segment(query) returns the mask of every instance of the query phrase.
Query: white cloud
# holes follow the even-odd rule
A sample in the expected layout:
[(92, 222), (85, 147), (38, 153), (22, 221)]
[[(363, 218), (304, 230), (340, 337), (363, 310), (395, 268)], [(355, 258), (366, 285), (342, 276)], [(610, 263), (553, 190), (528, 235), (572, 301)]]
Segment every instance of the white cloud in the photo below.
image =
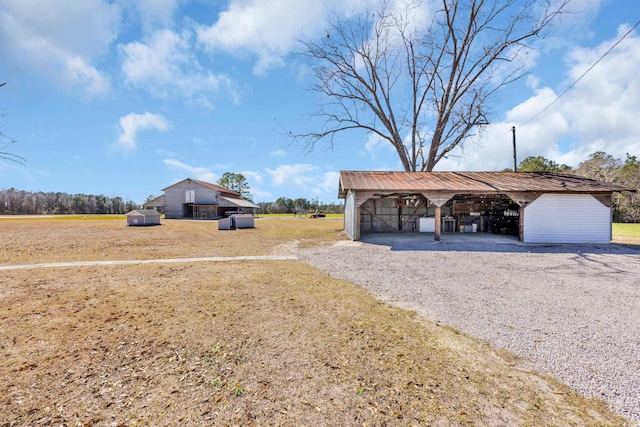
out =
[(287, 164), (285, 165), (281, 165), (274, 169), (270, 169), (266, 168), (265, 170), (270, 177), (272, 185), (277, 186), (291, 185), (305, 188), (310, 186), (310, 184), (314, 182), (315, 174), (317, 167), (310, 164)]
[(147, 90), (158, 96), (183, 96), (190, 97), (198, 95), (195, 102), (213, 110), (213, 106), (207, 98), (202, 95), (202, 91), (217, 92), (222, 89), (229, 89), (234, 103), (238, 101), (238, 94), (233, 91), (233, 85), (231, 79), (221, 74), (215, 74), (202, 68), (197, 59), (191, 51), (191, 35), (186, 31), (179, 33), (165, 29), (153, 33), (141, 42), (134, 42), (119, 46), (120, 53), (122, 58), (122, 69), (127, 83), (134, 87)]
[(193, 166), (186, 164), (174, 159), (167, 159), (162, 160), (169, 170), (180, 172), (181, 179), (191, 178), (200, 180), (211, 183), (216, 183), (220, 177), (212, 172), (209, 168)]
[(256, 203), (263, 202), (269, 202), (274, 201), (277, 199), (271, 192), (257, 188), (252, 188), (251, 192), (253, 197), (253, 201)]
[[(573, 87), (550, 106), (557, 96), (555, 91), (547, 87), (538, 89), (533, 96), (506, 113), (506, 123), (496, 123), (488, 128), (482, 138), (485, 143), (481, 147), (467, 144), (462, 158), (451, 158), (438, 165), (438, 170), (499, 170), (506, 167), (512, 167), (511, 126), (517, 125), (517, 137), (518, 159), (540, 155), (557, 162), (575, 167), (595, 151), (604, 151), (623, 160), (627, 154), (640, 155), (640, 121), (637, 117), (640, 106), (640, 81), (637, 77), (637, 71), (640, 67), (640, 37), (632, 33), (606, 56)], [(567, 55), (569, 66), (567, 78), (561, 91), (574, 82), (606, 52), (618, 38), (628, 31), (628, 27), (621, 27), (616, 38), (602, 43), (594, 48), (581, 48), (570, 51)], [(545, 108), (544, 112), (536, 117)]]
[(100, 0), (77, 1), (73, 0), (3, 0), (0, 14), (0, 64), (18, 74), (36, 78), (71, 92), (77, 92), (86, 96), (104, 95), (110, 91), (110, 80), (107, 75), (99, 70), (94, 63), (104, 55), (119, 33), (121, 14), (119, 6), (111, 2)]
[(162, 132), (166, 131), (172, 127), (172, 124), (160, 115), (146, 112), (142, 114), (131, 113), (125, 116), (121, 117), (119, 122), (121, 130), (121, 133), (118, 139), (117, 148), (123, 151), (132, 151), (136, 149), (137, 143), (137, 133), (141, 130), (155, 129)]
[[(562, 147), (561, 153), (571, 160), (574, 165), (586, 159), (589, 154), (600, 150), (624, 159), (627, 152), (634, 154), (640, 153), (640, 141), (637, 136), (640, 132), (640, 122), (637, 117), (640, 106), (640, 82), (636, 76), (640, 67), (640, 38), (633, 32), (596, 65), (568, 92), (557, 103), (557, 109), (568, 123), (572, 140), (569, 146)], [(570, 70), (568, 74), (570, 81), (575, 81), (611, 47), (615, 40), (609, 40), (592, 49), (575, 49), (569, 56)], [(629, 28), (625, 26), (619, 28), (617, 38), (621, 37)]]
[(167, 25), (171, 24), (175, 12), (178, 6), (178, 0), (137, 0), (129, 5), (135, 8), (138, 13), (145, 28), (150, 28), (156, 25)]
[(303, 194), (299, 197), (305, 197), (318, 196), (333, 199), (337, 193), (339, 174), (335, 171), (330, 171), (322, 172), (317, 166), (310, 164), (286, 164), (280, 165), (274, 169), (265, 168), (266, 173), (271, 179), (271, 185), (275, 187), (280, 187), (281, 191), (285, 190), (287, 194)]
[(253, 187), (255, 185), (261, 185), (264, 181), (262, 174), (258, 172), (252, 171), (242, 171), (241, 174), (244, 175), (249, 185)]
[(386, 140), (382, 138), (377, 134), (370, 132), (367, 136), (364, 148), (365, 152), (374, 160), (380, 152), (387, 151), (395, 151), (392, 145)]
[(287, 156), (288, 152), (282, 149), (278, 149), (270, 152), (270, 156), (278, 157), (282, 157)]
[(335, 194), (334, 198), (337, 197), (338, 190), (339, 186), (339, 172), (335, 171), (330, 171), (324, 173), (319, 183), (318, 187), (314, 190), (314, 194), (321, 196), (321, 195), (326, 194)]
[(317, 34), (325, 24), (323, 19), (326, 8), (330, 7), (330, 2), (306, 0), (274, 0), (270, 1), (254, 0), (231, 0), (228, 9), (220, 13), (217, 21), (212, 26), (199, 28), (197, 32), (199, 41), (210, 51), (222, 48), (232, 52), (248, 52), (258, 57), (254, 69), (255, 74), (264, 74), (268, 69), (282, 65), (284, 56), (288, 54), (302, 34)]

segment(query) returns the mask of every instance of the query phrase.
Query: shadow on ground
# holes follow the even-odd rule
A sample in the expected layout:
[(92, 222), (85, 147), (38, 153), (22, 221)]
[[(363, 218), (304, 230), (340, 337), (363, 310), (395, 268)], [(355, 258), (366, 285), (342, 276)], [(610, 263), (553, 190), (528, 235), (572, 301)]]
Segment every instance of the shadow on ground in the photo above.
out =
[(386, 246), (393, 251), (409, 250), (414, 251), (449, 251), (482, 252), (527, 253), (574, 253), (607, 254), (640, 254), (640, 245), (619, 243), (603, 244), (537, 244), (520, 242), (516, 236), (512, 236), (487, 233), (442, 233), (440, 241), (434, 241), (434, 233), (400, 232), (394, 233), (362, 233), (359, 241), (353, 244), (368, 244), (380, 246)]

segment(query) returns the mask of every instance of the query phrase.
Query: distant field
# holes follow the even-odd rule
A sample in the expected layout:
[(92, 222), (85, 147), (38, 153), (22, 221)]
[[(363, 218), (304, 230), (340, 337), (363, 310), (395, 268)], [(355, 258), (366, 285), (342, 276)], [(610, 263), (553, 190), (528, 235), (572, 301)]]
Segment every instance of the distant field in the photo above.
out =
[(618, 236), (639, 237), (640, 239), (640, 223), (633, 224), (613, 223), (613, 230), (614, 236)]
[[(260, 214), (257, 216), (262, 217), (267, 217), (265, 218), (272, 217), (293, 217), (294, 215), (290, 213), (287, 213), (283, 214)], [(345, 214), (326, 214), (327, 219), (328, 218), (343, 218)], [(311, 214), (308, 214), (309, 218)], [(298, 217), (298, 215), (295, 216)]]
[(616, 243), (625, 243), (640, 244), (640, 224), (614, 223), (613, 226), (613, 241)]
[(123, 214), (100, 214), (88, 215), (63, 214), (59, 215), (0, 215), (0, 221), (18, 221), (29, 220), (66, 221), (89, 220), (125, 220), (126, 216)]
[[(123, 214), (106, 214), (84, 215), (78, 215), (72, 214), (68, 215), (62, 214), (64, 215), (0, 215), (0, 221), (9, 220), (57, 220), (64, 221), (87, 220), (124, 220), (127, 216)], [(265, 218), (274, 217), (293, 217), (293, 214), (289, 213), (287, 214), (259, 214), (256, 216)], [(326, 214), (326, 218), (343, 218), (344, 214)]]

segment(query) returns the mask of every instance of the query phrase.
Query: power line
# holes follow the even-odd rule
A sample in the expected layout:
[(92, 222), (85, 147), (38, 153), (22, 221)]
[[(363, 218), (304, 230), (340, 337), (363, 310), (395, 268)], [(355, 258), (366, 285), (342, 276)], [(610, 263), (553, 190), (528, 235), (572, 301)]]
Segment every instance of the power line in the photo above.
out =
[[(580, 76), (550, 103), (529, 119), (518, 126), (520, 127), (525, 126), (544, 113), (579, 82), (589, 72), (610, 53), (632, 32), (640, 25), (640, 20), (633, 25), (633, 27), (622, 36), (597, 60)], [(499, 134), (488, 142), (489, 144), (503, 137), (512, 131), (510, 127), (509, 130)]]
[(564, 95), (570, 90), (588, 73), (612, 51), (618, 45), (632, 32), (640, 25), (640, 20), (635, 25), (620, 38), (596, 61), (580, 76), (572, 83), (551, 102), (535, 115), (520, 125), (521, 127), (526, 125), (538, 117), (546, 111), (560, 99)]

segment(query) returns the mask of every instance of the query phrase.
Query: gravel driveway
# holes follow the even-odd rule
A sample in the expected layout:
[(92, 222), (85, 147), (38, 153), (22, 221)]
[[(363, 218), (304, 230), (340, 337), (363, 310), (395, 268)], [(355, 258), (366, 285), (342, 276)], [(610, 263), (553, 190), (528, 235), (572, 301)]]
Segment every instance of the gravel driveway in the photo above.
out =
[(355, 282), (389, 303), (414, 310), (428, 319), (452, 326), (525, 358), (537, 371), (549, 373), (585, 395), (603, 399), (622, 415), (640, 423), (640, 249), (615, 245), (591, 246), (561, 245), (525, 245), (518, 243), (455, 243), (403, 240), (401, 235), (372, 235), (363, 236), (363, 242), (344, 242), (332, 247), (296, 250), (300, 259), (337, 277)]

